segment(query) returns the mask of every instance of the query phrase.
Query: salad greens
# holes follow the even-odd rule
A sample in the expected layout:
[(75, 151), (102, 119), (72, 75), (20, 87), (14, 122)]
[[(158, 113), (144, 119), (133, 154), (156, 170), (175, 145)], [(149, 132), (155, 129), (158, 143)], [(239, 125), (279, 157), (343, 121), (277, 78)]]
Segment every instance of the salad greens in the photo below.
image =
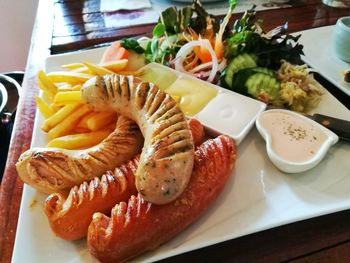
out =
[(283, 29), (279, 34), (273, 35), (270, 37), (263, 31), (262, 26), (263, 21), (255, 18), (256, 14), (255, 7), (244, 13), (242, 17), (234, 22), (233, 31), (230, 37), (226, 41), (225, 56), (228, 60), (240, 54), (249, 53), (255, 54), (258, 58), (258, 65), (275, 69), (280, 67), (282, 58), (295, 64), (301, 64), (300, 54), (301, 56), (303, 53), (303, 46), (297, 42), (301, 35), (295, 37), (291, 35), (287, 34), (286, 35)]
[(153, 37), (147, 44), (144, 49), (145, 58), (147, 62), (157, 62), (162, 64), (169, 65), (175, 57), (179, 49), (189, 40), (190, 36), (188, 32), (189, 29), (201, 36), (214, 35), (219, 31), (220, 24), (219, 19), (212, 15), (208, 14), (206, 10), (202, 6), (199, 0), (194, 0), (192, 4), (181, 9), (177, 9), (176, 7), (172, 7), (168, 8), (161, 13), (158, 22), (153, 30)]
[(140, 45), (138, 41), (134, 39), (125, 38), (121, 40), (121, 46), (127, 49), (127, 50), (131, 50), (137, 52), (135, 53), (141, 54), (145, 52), (145, 51)]
[(156, 30), (153, 30), (153, 37), (160, 37), (164, 35), (168, 36), (181, 33), (186, 31), (188, 27), (192, 28), (196, 33), (204, 35), (206, 30), (209, 25), (212, 25), (215, 33), (219, 30), (219, 19), (212, 15), (208, 14), (206, 10), (202, 6), (199, 0), (194, 0), (191, 6), (187, 6), (179, 10), (175, 7), (168, 8), (161, 13), (159, 18), (158, 23), (155, 27)]
[[(301, 59), (303, 52), (303, 46), (298, 43), (300, 36), (293, 36), (287, 33), (288, 23), (276, 28), (268, 33), (263, 30), (263, 21), (256, 18), (255, 6), (245, 12), (241, 17), (229, 24), (231, 17), (238, 0), (229, 0), (230, 8), (222, 21), (218, 18), (210, 14), (204, 9), (199, 0), (193, 0), (192, 4), (180, 9), (173, 7), (168, 8), (161, 13), (157, 23), (153, 30), (153, 37), (137, 41), (132, 39), (123, 39), (120, 44), (125, 48), (144, 55), (146, 63), (155, 62), (163, 64), (205, 80), (216, 83), (220, 79), (220, 85), (231, 90), (245, 94), (261, 100), (269, 104), (293, 108), (293, 104), (298, 103), (298, 109), (303, 96), (303, 106), (309, 99), (311, 89), (309, 83), (313, 83), (313, 81), (304, 82), (305, 74), (296, 74), (300, 69), (292, 66), (296, 64), (302, 64)], [(286, 65), (285, 61), (291, 63), (288, 68), (295, 73), (303, 85), (285, 85), (278, 74), (278, 70)], [(283, 73), (283, 79), (288, 79), (285, 75), (290, 73)]]

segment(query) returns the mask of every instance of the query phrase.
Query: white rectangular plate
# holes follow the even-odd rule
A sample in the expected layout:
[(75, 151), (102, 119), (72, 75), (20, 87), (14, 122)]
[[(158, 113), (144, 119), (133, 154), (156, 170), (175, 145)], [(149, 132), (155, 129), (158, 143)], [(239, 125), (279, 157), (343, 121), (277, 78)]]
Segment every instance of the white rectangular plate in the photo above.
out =
[[(277, 170), (268, 159), (263, 140), (254, 128), (238, 148), (238, 157), (235, 169), (225, 188), (213, 206), (206, 211), (204, 215), (187, 229), (173, 239), (152, 252), (146, 253), (134, 260), (138, 262), (151, 262), (220, 242), (289, 223), (330, 213), (350, 208), (350, 193), (349, 189), (350, 181), (350, 144), (340, 142), (335, 145), (320, 164), (310, 171), (294, 175), (285, 174)], [(90, 255), (87, 249), (85, 239), (77, 242), (64, 241), (56, 237), (51, 230), (41, 207), (46, 197), (25, 184), (22, 200), (13, 257), (13, 262), (17, 263), (22, 262), (97, 262)], [(61, 64), (88, 60), (97, 61), (100, 57), (103, 50), (98, 49), (72, 54), (53, 56), (47, 60), (47, 70), (57, 70)], [(350, 112), (331, 95), (326, 91), (316, 112), (350, 120)], [(40, 124), (43, 120), (41, 116), (37, 115), (34, 130), (32, 146), (41, 146), (45, 144), (44, 135), (40, 130)], [(306, 49), (309, 43), (304, 43)]]

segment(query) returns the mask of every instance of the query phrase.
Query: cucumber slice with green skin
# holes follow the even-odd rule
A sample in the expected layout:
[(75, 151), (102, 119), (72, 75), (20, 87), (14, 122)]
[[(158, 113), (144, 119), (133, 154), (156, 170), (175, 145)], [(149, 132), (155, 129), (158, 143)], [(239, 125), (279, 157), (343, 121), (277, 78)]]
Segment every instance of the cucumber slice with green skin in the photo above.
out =
[(269, 72), (264, 70), (260, 72), (262, 68), (250, 68), (248, 69), (244, 69), (237, 72), (234, 77), (233, 81), (232, 90), (245, 95), (248, 95), (254, 98), (258, 98), (263, 92), (268, 94), (269, 101), (273, 101), (277, 99), (279, 95), (280, 84), (274, 76), (274, 72), (269, 70)]
[(277, 99), (279, 95), (280, 85), (276, 78), (273, 77), (267, 74), (258, 72), (250, 76), (247, 80), (245, 84), (245, 86), (247, 89), (247, 93), (251, 96), (255, 98), (257, 98), (263, 93), (267, 93), (269, 101), (273, 101)]
[(252, 68), (257, 66), (257, 58), (255, 55), (246, 53), (238, 56), (233, 59), (229, 64), (226, 69), (224, 79), (225, 84), (230, 88), (232, 87), (233, 81), (233, 76), (240, 70), (248, 68)]
[(256, 72), (264, 73), (266, 74), (274, 77), (275, 75), (275, 71), (264, 67), (256, 67), (251, 69), (254, 70)]

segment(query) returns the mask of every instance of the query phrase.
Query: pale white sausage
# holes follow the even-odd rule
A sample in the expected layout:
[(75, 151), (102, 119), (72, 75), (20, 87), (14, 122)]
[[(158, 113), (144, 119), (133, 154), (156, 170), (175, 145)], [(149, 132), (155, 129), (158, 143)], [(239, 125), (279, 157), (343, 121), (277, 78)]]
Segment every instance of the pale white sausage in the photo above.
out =
[(84, 101), (95, 110), (114, 111), (135, 120), (144, 136), (145, 140), (143, 149), (141, 154), (139, 166), (136, 175), (136, 186), (139, 191), (147, 201), (157, 204), (164, 204), (172, 201), (178, 197), (186, 187), (192, 172), (194, 160), (194, 148), (192, 135), (187, 123), (185, 116), (177, 104), (170, 96), (151, 83), (143, 82), (134, 76), (115, 75), (106, 75), (102, 77), (98, 76), (91, 79), (85, 83), (82, 89), (82, 96)]

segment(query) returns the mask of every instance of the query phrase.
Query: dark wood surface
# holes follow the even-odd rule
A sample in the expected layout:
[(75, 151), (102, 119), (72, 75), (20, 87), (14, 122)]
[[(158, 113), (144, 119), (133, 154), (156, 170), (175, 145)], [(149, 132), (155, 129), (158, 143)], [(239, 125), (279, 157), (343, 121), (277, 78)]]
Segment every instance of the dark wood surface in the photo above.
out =
[[(22, 152), (29, 148), (32, 134), (35, 111), (34, 95), (38, 93), (36, 81), (36, 75), (38, 70), (44, 67), (44, 60), (51, 53), (65, 52), (93, 46), (126, 36), (149, 34), (153, 25), (147, 25), (128, 28), (105, 28), (99, 10), (99, 0), (62, 0), (58, 1), (40, 0), (36, 22), (34, 26), (33, 37), (28, 60), (21, 98), (18, 110), (8, 157), (7, 164), (0, 192), (0, 262), (5, 263), (11, 261), (23, 186), (15, 171), (15, 163)], [(279, 227), (232, 240), (164, 260), (164, 262), (290, 262), (350, 262), (350, 210), (340, 212)], [(296, 7), (259, 12), (258, 16), (264, 19), (267, 30), (289, 20), (290, 31), (294, 31), (334, 24), (339, 17), (350, 15), (350, 9), (337, 9), (324, 6), (318, 1), (296, 1)], [(349, 103), (349, 98), (337, 90), (331, 92), (345, 103)]]

